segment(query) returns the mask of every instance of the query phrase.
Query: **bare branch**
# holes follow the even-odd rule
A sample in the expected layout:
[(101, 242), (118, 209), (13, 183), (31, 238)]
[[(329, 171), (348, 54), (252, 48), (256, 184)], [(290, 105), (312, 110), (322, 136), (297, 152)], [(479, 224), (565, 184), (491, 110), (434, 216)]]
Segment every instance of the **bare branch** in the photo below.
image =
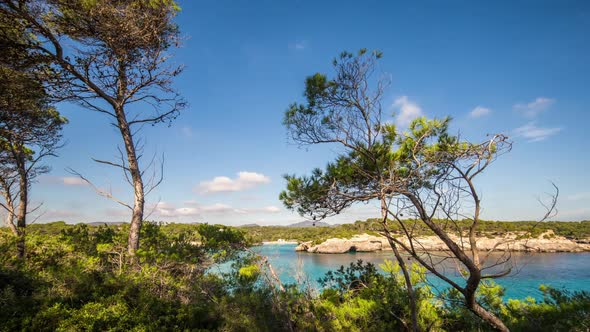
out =
[(123, 202), (122, 200), (118, 199), (112, 195), (112, 193), (101, 189), (96, 186), (90, 181), (78, 172), (70, 168), (66, 169), (69, 173), (78, 177), (92, 187), (99, 195), (114, 201), (115, 202), (131, 210), (133, 210), (133, 208), (129, 205)]

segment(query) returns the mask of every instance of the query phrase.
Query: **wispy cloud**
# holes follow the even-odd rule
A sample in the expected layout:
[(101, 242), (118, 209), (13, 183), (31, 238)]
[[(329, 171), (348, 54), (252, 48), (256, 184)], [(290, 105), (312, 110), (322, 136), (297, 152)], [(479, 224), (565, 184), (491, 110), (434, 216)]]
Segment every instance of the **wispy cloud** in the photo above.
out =
[(521, 136), (525, 138), (530, 142), (536, 142), (544, 140), (556, 134), (563, 129), (560, 127), (555, 127), (549, 128), (537, 127), (534, 122), (530, 122), (514, 130), (516, 136)]
[(83, 186), (88, 185), (88, 183), (82, 179), (78, 177), (63, 177), (62, 180), (64, 185), (72, 186), (83, 185)]
[(209, 213), (225, 213), (234, 211), (235, 209), (228, 205), (220, 203), (216, 203), (212, 205), (205, 205), (195, 208), (196, 209), (202, 211), (200, 212)]
[(270, 178), (260, 173), (243, 171), (238, 173), (237, 177), (233, 179), (225, 176), (218, 176), (209, 181), (204, 181), (200, 183), (196, 189), (197, 192), (204, 194), (227, 192), (237, 192), (253, 188), (260, 185), (270, 183)]
[(490, 114), (491, 113), (491, 109), (481, 106), (476, 106), (469, 114), (469, 116), (473, 118), (477, 118), (485, 116)]
[(409, 100), (408, 96), (402, 96), (397, 98), (394, 102), (392, 106), (397, 109), (399, 109), (399, 113), (396, 119), (396, 124), (401, 127), (407, 127), (411, 122), (413, 120), (423, 115), (422, 109), (414, 102)]
[(273, 206), (269, 206), (258, 208), (235, 208), (228, 205), (219, 203), (211, 205), (200, 205), (197, 203), (192, 203), (192, 206), (204, 213), (233, 213), (242, 214), (265, 213), (276, 213), (281, 211), (279, 207)]
[(543, 97), (539, 97), (534, 100), (528, 103), (518, 103), (513, 106), (514, 109), (521, 112), (526, 116), (531, 118), (537, 116), (541, 112), (547, 109), (554, 104), (556, 100), (552, 98)]
[(44, 220), (60, 220), (67, 219), (80, 218), (81, 214), (77, 211), (73, 210), (59, 209), (50, 209), (50, 210), (40, 213), (40, 217)]
[(289, 49), (297, 50), (302, 51), (300, 50), (305, 50), (308, 46), (308, 42), (305, 40), (300, 40), (302, 41), (292, 42), (294, 43), (289, 43)]
[(257, 208), (256, 208), (236, 209), (236, 212), (249, 214), (247, 213), (277, 213), (281, 211), (281, 209), (275, 206), (265, 206), (267, 207)]
[(42, 183), (51, 184), (59, 184), (69, 186), (84, 186), (88, 185), (88, 183), (80, 178), (78, 177), (70, 177), (50, 176), (44, 176), (40, 178), (40, 182)]
[(190, 138), (193, 137), (193, 131), (191, 127), (187, 126), (183, 126), (180, 130), (182, 135), (186, 138)]
[(259, 208), (235, 208), (227, 204), (217, 203), (210, 205), (205, 205), (199, 204), (194, 201), (185, 202), (185, 206), (178, 208), (172, 204), (164, 202), (158, 203), (153, 209), (159, 216), (166, 217), (199, 217), (204, 214), (244, 214), (267, 213), (276, 213), (281, 211), (280, 208), (274, 206), (270, 206)]
[(162, 217), (177, 217), (186, 216), (195, 217), (199, 216), (202, 211), (196, 207), (184, 207), (178, 208), (174, 205), (170, 203), (166, 202), (158, 202), (156, 205), (150, 208), (154, 211), (154, 213)]

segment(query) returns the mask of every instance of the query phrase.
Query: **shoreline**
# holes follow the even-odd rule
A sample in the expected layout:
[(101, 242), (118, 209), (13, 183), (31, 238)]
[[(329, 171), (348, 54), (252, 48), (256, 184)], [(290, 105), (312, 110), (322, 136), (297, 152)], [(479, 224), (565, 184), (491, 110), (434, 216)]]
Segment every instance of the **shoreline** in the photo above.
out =
[(262, 245), (273, 245), (290, 244), (298, 245), (302, 242), (295, 240), (288, 240), (278, 239), (280, 240), (270, 241), (263, 241), (259, 244)]
[[(300, 253), (314, 255), (338, 255), (355, 254), (359, 253), (364, 254), (391, 254), (394, 252), (390, 249), (388, 250), (364, 251), (353, 251), (333, 253), (317, 252), (310, 252), (303, 250), (294, 250)], [(513, 254), (590, 254), (590, 250), (578, 251), (540, 251), (532, 250), (528, 251), (516, 250), (511, 250), (510, 253)], [(428, 252), (432, 252), (445, 253), (450, 252), (450, 250), (429, 250)], [(505, 252), (505, 251), (496, 250), (492, 253), (499, 254)], [(400, 250), (401, 255), (410, 255), (403, 250)], [(417, 250), (418, 253), (426, 252), (426, 250)], [(483, 250), (479, 250), (479, 253), (487, 253)], [(279, 245), (278, 243), (273, 245)]]
[[(485, 236), (477, 238), (478, 251), (485, 252), (491, 251), (498, 252), (550, 253), (579, 253), (590, 252), (590, 245), (587, 239), (576, 241), (555, 235), (552, 231), (548, 231), (534, 238), (519, 238), (519, 234), (509, 233), (502, 236), (490, 238)], [(385, 237), (366, 234), (358, 234), (349, 239), (345, 238), (330, 238), (319, 244), (313, 246), (312, 241), (299, 242), (294, 251), (324, 254), (341, 254), (355, 252), (383, 252), (392, 251), (387, 239)], [(439, 238), (435, 236), (421, 236), (413, 239), (414, 243), (419, 243), (420, 251), (448, 252), (449, 250), (445, 243)], [(455, 243), (462, 243), (458, 236), (451, 236)], [(400, 237), (399, 240), (409, 245), (408, 240)], [(470, 246), (466, 242), (464, 250), (470, 250)]]

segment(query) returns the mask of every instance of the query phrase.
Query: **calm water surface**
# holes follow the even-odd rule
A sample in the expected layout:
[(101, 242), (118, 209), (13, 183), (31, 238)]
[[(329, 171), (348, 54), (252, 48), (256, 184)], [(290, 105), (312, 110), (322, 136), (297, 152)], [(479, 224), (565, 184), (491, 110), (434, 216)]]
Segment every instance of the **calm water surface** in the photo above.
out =
[[(496, 280), (497, 282), (506, 288), (505, 298), (515, 298), (522, 299), (530, 296), (541, 299), (542, 295), (538, 288), (542, 284), (549, 285), (556, 288), (564, 288), (570, 290), (583, 290), (590, 291), (590, 253), (543, 253), (525, 254), (513, 253), (511, 262), (515, 272), (505, 277)], [(279, 245), (267, 245), (256, 247), (256, 251), (267, 257), (283, 283), (292, 283), (298, 281), (308, 281), (314, 286), (318, 286), (317, 279), (321, 277), (327, 272), (361, 259), (366, 262), (371, 262), (378, 266), (386, 259), (396, 260), (391, 252), (337, 254), (316, 254), (294, 251), (295, 245), (289, 244), (281, 244)], [(453, 266), (447, 266), (445, 273), (457, 280), (461, 280)], [(437, 280), (434, 276), (429, 276), (429, 282), (436, 287), (444, 287), (443, 283)]]

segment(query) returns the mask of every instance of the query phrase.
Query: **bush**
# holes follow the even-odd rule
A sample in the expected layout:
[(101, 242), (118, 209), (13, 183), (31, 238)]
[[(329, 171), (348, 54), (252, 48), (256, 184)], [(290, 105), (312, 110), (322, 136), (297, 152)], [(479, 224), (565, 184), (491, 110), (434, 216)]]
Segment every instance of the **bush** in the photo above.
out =
[[(9, 233), (0, 230), (0, 261), (0, 331), (306, 331), (369, 331), (402, 330), (411, 321), (405, 284), (398, 265), (388, 260), (379, 267), (359, 261), (326, 274), (320, 281), (324, 288), (318, 295), (298, 285), (277, 285), (273, 283), (264, 260), (243, 249), (248, 243), (242, 231), (218, 225), (208, 225), (174, 228), (147, 222), (142, 229), (142, 245), (136, 257), (128, 257), (126, 248), (127, 226), (105, 227), (51, 225), (51, 232), (29, 232), (27, 239), (28, 256), (26, 260), (17, 259), (12, 253), (13, 239)], [(590, 294), (542, 287), (545, 298), (541, 301), (529, 300), (502, 300), (503, 289), (496, 284), (488, 283), (479, 288), (478, 302), (497, 315), (514, 331), (587, 331), (590, 326)], [(419, 309), (419, 324), (423, 330), (452, 331), (486, 331), (490, 328), (459, 304), (461, 297), (452, 290), (436, 296), (425, 281), (425, 270), (413, 265), (410, 269)], [(229, 261), (230, 267), (222, 273), (208, 273), (210, 265)]]

